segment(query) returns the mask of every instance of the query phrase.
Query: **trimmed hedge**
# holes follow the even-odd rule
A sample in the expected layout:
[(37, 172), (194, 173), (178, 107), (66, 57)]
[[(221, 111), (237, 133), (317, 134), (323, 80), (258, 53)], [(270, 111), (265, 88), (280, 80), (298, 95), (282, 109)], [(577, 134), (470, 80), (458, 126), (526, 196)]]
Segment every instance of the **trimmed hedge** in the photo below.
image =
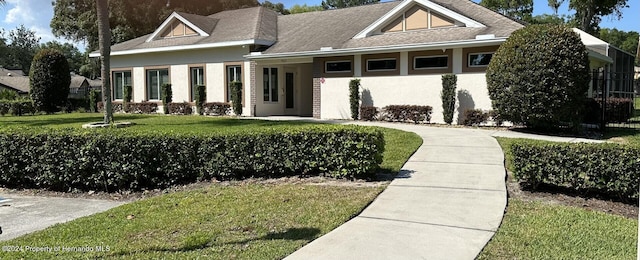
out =
[(556, 143), (533, 141), (515, 141), (511, 147), (516, 178), (535, 189), (542, 184), (572, 189), (579, 192), (593, 192), (607, 195), (625, 200), (637, 200), (640, 175), (640, 147), (627, 145), (611, 144), (563, 143)]
[(0, 115), (3, 116), (9, 114), (15, 116), (21, 116), (25, 114), (35, 114), (36, 110), (34, 106), (32, 101), (27, 99), (20, 99), (18, 100), (0, 100)]
[(384, 149), (384, 138), (382, 132), (374, 128), (351, 126), (314, 126), (285, 130), (266, 129), (262, 131), (225, 133), (210, 135), (193, 135), (170, 133), (163, 134), (105, 129), (96, 130), (50, 129), (37, 131), (32, 129), (6, 129), (0, 132), (0, 186), (16, 188), (44, 188), (53, 190), (66, 191), (74, 189), (111, 191), (152, 189), (214, 178), (219, 179), (239, 179), (251, 177), (274, 177), (304, 175), (326, 175), (339, 178), (369, 178), (374, 176), (381, 162)]
[(204, 111), (203, 110), (203, 106), (206, 101), (206, 87), (203, 85), (198, 85), (196, 88), (195, 98), (196, 110), (199, 115), (203, 115)]
[(163, 106), (163, 112), (164, 114), (168, 114), (170, 113), (169, 109), (167, 105), (171, 103), (172, 103), (173, 92), (172, 91), (172, 84), (166, 83), (161, 86), (161, 98)]
[(486, 122), (489, 118), (489, 113), (487, 113), (480, 109), (468, 109), (464, 111), (464, 119), (462, 123), (464, 125), (468, 126), (479, 125)]
[(360, 109), (360, 119), (366, 121), (371, 121), (376, 120), (376, 116), (378, 115), (378, 111), (377, 107), (373, 106), (361, 106)]
[(394, 122), (398, 121), (401, 122), (405, 122), (409, 121), (415, 123), (429, 123), (431, 118), (432, 108), (431, 106), (405, 105), (390, 105), (382, 108), (382, 120)]
[[(141, 114), (152, 114), (157, 112), (158, 104), (154, 102), (148, 102), (144, 101), (139, 103), (128, 103), (128, 109), (124, 111), (124, 107), (122, 102), (112, 102), (112, 108), (113, 112), (118, 112), (122, 113), (124, 112), (128, 113)], [(100, 112), (104, 111), (104, 102), (98, 102), (97, 107)]]
[(349, 94), (350, 106), (351, 116), (353, 120), (358, 120), (359, 118), (360, 95), (359, 89), (360, 87), (360, 79), (352, 79), (349, 84)]
[(453, 116), (455, 111), (456, 96), (457, 76), (454, 74), (443, 74), (441, 80), (442, 78), (442, 88), (441, 95), (443, 111), (443, 117), (446, 124), (452, 124), (453, 120)]
[(242, 103), (242, 83), (238, 81), (234, 81), (230, 83), (229, 82), (231, 92), (232, 108), (234, 112), (235, 115), (240, 116), (242, 115), (243, 106)]
[[(613, 122), (618, 123), (623, 122), (627, 122), (632, 116), (632, 112), (634, 109), (634, 103), (632, 99), (626, 98), (607, 98), (606, 103), (605, 116), (608, 123)], [(598, 98), (597, 102), (602, 110), (602, 100)]]
[(231, 110), (231, 106), (229, 103), (219, 102), (212, 102), (208, 103), (204, 103), (203, 106), (203, 114), (206, 115), (214, 115), (218, 116), (223, 115), (227, 115), (229, 114)]
[(181, 115), (192, 115), (193, 113), (193, 108), (191, 104), (187, 102), (182, 102), (184, 103), (170, 103), (167, 105), (170, 114)]

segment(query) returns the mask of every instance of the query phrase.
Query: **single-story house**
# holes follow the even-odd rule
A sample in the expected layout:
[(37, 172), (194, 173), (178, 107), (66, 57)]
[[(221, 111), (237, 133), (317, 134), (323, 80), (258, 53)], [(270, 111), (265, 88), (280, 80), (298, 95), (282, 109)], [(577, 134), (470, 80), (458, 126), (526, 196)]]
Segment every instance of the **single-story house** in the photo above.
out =
[(24, 95), (28, 94), (30, 87), (29, 78), (25, 76), (15, 75), (9, 73), (0, 75), (0, 90), (6, 90), (15, 91), (19, 95)]
[[(329, 119), (350, 119), (348, 84), (351, 79), (361, 79), (363, 104), (379, 107), (390, 105), (429, 105), (433, 107), (432, 122), (442, 123), (441, 86), (441, 74), (456, 73), (459, 93), (459, 112), (472, 108), (490, 110), (491, 104), (486, 86), (485, 70), (494, 52), (514, 31), (523, 28), (522, 24), (468, 0), (402, 0), (333, 10), (278, 16), (274, 11), (261, 7), (225, 11), (207, 16), (173, 12), (153, 33), (111, 46), (111, 77), (114, 101), (122, 100), (124, 85), (132, 85), (134, 102), (148, 101), (160, 104), (160, 88), (165, 83), (172, 84), (174, 102), (194, 102), (194, 86), (206, 85), (207, 102), (230, 102), (229, 82), (238, 81), (243, 83), (243, 115), (248, 116), (293, 115)], [(613, 61), (607, 55), (591, 51), (589, 56), (597, 61), (592, 66), (603, 66)], [(90, 57), (99, 57), (99, 52), (93, 52)]]
[[(5, 90), (3, 89), (14, 91), (20, 95), (28, 95), (30, 88), (30, 80), (28, 76), (24, 76), (21, 72), (19, 73), (13, 71), (7, 72), (0, 68), (0, 90)], [(71, 81), (69, 87), (69, 93), (68, 98), (75, 98), (77, 99), (88, 98), (88, 92), (90, 88), (90, 84), (88, 79), (82, 76), (76, 75), (71, 75)]]

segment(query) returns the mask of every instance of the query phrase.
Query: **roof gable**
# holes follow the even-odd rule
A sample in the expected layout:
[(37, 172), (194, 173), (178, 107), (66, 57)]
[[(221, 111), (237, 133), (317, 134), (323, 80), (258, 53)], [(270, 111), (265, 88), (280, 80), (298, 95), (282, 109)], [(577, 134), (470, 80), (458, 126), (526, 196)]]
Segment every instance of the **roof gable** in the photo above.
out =
[[(352, 38), (354, 39), (365, 38), (385, 30), (386, 29), (398, 30), (400, 25), (403, 30), (403, 25), (398, 23), (405, 19), (404, 15), (408, 12), (414, 13), (420, 10), (427, 10), (428, 14), (423, 14), (430, 16), (429, 21), (431, 21), (432, 14), (438, 22), (450, 23), (465, 27), (478, 28), (486, 27), (485, 25), (468, 17), (428, 0), (405, 0), (390, 11), (371, 24)], [(426, 26), (431, 27), (431, 23)]]
[[(189, 16), (193, 20), (198, 20), (198, 22), (202, 27), (207, 21), (201, 21), (205, 19), (194, 19), (196, 15), (189, 15), (181, 14), (177, 12), (173, 12), (146, 40), (146, 42), (150, 42), (156, 39), (163, 38), (167, 36), (167, 31), (171, 35), (174, 31), (183, 30), (184, 32), (181, 36), (199, 35), (205, 37), (209, 36), (209, 32), (205, 31), (204, 29), (197, 26), (189, 19), (185, 18), (185, 16)], [(216, 20), (212, 19), (209, 24), (213, 24), (213, 28), (215, 26)], [(210, 19), (212, 18), (202, 17), (206, 19)]]

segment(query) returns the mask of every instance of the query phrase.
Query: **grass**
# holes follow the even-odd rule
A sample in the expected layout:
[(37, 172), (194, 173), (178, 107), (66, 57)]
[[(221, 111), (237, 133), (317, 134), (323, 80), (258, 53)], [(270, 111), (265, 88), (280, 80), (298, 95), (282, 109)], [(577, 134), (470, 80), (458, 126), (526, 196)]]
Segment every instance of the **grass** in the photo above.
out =
[(87, 253), (67, 252), (0, 252), (0, 259), (46, 259), (55, 258), (76, 259), (99, 258), (153, 259), (281, 259), (312, 240), (330, 231), (359, 213), (384, 187), (362, 187), (291, 185), (266, 185), (254, 184), (226, 186), (215, 184), (210, 187), (199, 190), (174, 193), (128, 204), (97, 214), (54, 226), (43, 231), (0, 243), (0, 247), (8, 245), (38, 247), (51, 246), (77, 247), (82, 246), (110, 248), (108, 252), (91, 252)]
[[(580, 208), (533, 201), (528, 201), (518, 198), (509, 198), (506, 214), (498, 231), (481, 253), (478, 259), (635, 259), (638, 224), (637, 220), (604, 213), (591, 211)], [(504, 151), (506, 164), (509, 171), (513, 172), (513, 157), (510, 151), (510, 146), (519, 139), (501, 138), (496, 138)]]
[[(0, 259), (46, 259), (55, 258), (76, 259), (99, 258), (152, 259), (193, 259), (197, 258), (228, 259), (279, 259), (290, 254), (305, 244), (335, 228), (355, 216), (382, 191), (385, 187), (354, 187), (334, 186), (241, 184), (233, 185), (214, 184), (204, 189), (173, 193), (127, 204), (108, 211), (62, 224), (9, 241), (1, 242), (0, 246), (67, 247), (88, 246), (95, 250), (97, 245), (110, 251), (84, 253), (70, 252), (0, 252)], [(300, 122), (282, 122), (189, 116), (135, 115), (116, 115), (116, 120), (136, 122), (136, 126), (129, 128), (141, 131), (174, 131), (186, 133), (208, 131), (230, 131), (265, 128), (292, 127), (311, 124)], [(384, 132), (386, 145), (381, 166), (383, 172), (396, 173), (421, 144), (422, 140), (418, 135), (394, 129), (380, 128)], [(56, 128), (79, 127), (85, 123), (101, 121), (101, 114), (60, 114), (47, 116), (0, 117), (0, 126), (52, 127)]]
[(484, 249), (478, 259), (636, 259), (637, 220), (629, 219), (619, 216), (585, 210), (580, 208), (525, 201), (517, 199), (509, 199), (507, 212), (497, 233)]

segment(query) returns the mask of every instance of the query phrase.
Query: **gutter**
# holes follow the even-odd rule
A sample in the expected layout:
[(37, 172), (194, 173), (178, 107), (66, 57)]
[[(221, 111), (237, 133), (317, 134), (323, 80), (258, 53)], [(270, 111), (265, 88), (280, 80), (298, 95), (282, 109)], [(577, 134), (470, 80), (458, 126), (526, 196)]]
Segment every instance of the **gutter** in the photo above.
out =
[[(228, 47), (248, 45), (271, 45), (275, 43), (274, 41), (263, 40), (255, 39), (251, 39), (252, 40), (233, 41), (213, 43), (202, 44), (192, 45), (185, 45), (171, 46), (152, 48), (134, 49), (130, 50), (116, 51), (111, 52), (110, 56), (116, 56), (136, 54), (140, 54), (171, 51), (190, 50), (204, 49), (213, 48)], [(93, 52), (89, 54), (89, 57), (94, 58), (100, 57), (100, 52)]]
[(256, 60), (265, 59), (281, 58), (304, 57), (333, 56), (340, 54), (363, 54), (379, 52), (383, 51), (387, 52), (391, 51), (421, 49), (419, 50), (432, 49), (446, 49), (456, 47), (464, 47), (483, 46), (500, 44), (506, 41), (507, 37), (502, 37), (498, 38), (484, 39), (478, 40), (478, 39), (449, 42), (439, 42), (427, 44), (422, 43), (418, 44), (395, 45), (389, 46), (366, 47), (360, 48), (334, 49), (330, 47), (324, 47), (319, 50), (269, 54), (263, 54), (259, 52), (254, 52), (243, 57)]

